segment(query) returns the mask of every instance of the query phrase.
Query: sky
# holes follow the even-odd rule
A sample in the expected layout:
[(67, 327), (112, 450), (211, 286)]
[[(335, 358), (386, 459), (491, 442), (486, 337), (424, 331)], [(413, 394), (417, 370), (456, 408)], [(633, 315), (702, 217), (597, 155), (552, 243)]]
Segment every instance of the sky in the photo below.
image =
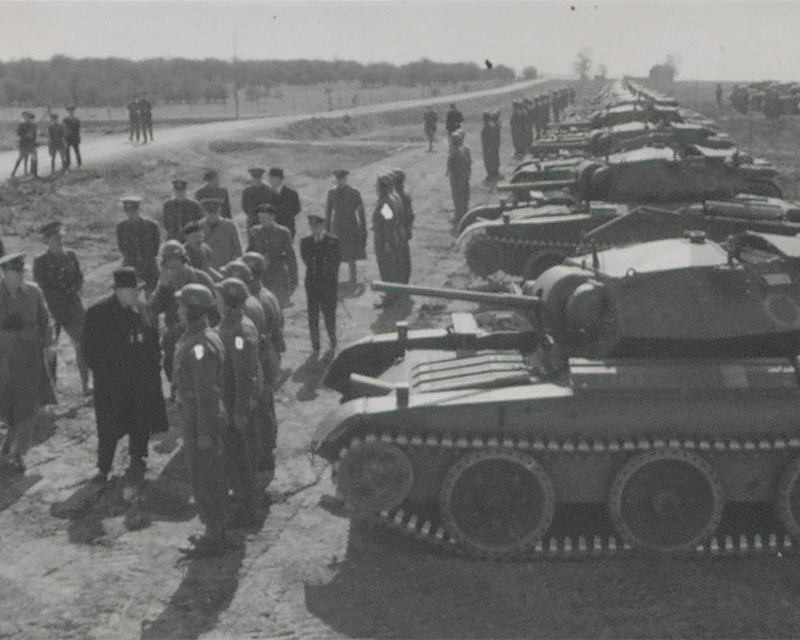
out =
[(430, 0), (203, 1), (22, 0), (0, 2), (0, 60), (46, 59), (59, 54), (74, 57), (118, 57), (134, 59), (169, 57), (232, 59), (235, 45), (241, 59), (283, 59), (304, 58), (403, 63), (426, 57), (438, 61), (472, 61), (482, 64), (485, 58), (520, 70), (529, 65), (551, 74), (570, 74), (578, 51), (590, 47), (594, 65), (605, 64), (610, 76), (646, 75), (650, 67), (672, 55), (678, 59), (679, 80), (745, 80), (768, 79), (800, 81), (800, 0), (714, 0), (622, 1)]

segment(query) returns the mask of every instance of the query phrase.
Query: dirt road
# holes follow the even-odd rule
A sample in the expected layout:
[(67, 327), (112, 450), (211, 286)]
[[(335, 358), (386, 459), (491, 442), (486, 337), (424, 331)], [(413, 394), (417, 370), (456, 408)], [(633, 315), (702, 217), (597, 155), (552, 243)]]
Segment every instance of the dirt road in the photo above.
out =
[[(178, 549), (199, 529), (175, 430), (152, 443), (143, 508), (151, 523), (137, 531), (124, 525), (129, 506), (120, 480), (92, 508), (72, 510), (94, 468), (94, 416), (80, 396), (72, 352), (62, 339), (60, 401), (52, 420), (42, 420), (23, 481), (0, 478), (0, 638), (334, 638), (687, 637), (797, 637), (800, 632), (800, 562), (797, 557), (685, 561), (633, 558), (505, 564), (463, 561), (350, 521), (324, 509), (324, 496), (332, 490), (326, 469), (307, 455), (309, 439), (323, 415), (338, 403), (335, 395), (319, 386), (321, 372), (304, 364), (309, 351), (303, 292), (297, 292), (287, 315), (287, 379), (276, 396), (280, 424), (277, 477), (270, 488), (272, 505), (260, 528), (237, 533), (243, 547), (218, 560), (184, 562)], [(378, 124), (359, 138), (380, 143), (360, 146), (273, 144), (264, 122), (255, 133), (264, 142), (240, 148), (235, 140), (222, 144), (168, 145), (164, 137), (146, 151), (151, 157), (43, 185), (34, 192), (7, 188), (0, 195), (14, 213), (6, 223), (24, 230), (57, 206), (71, 223), (67, 236), (80, 253), (87, 271), (87, 297), (105, 293), (116, 258), (111, 231), (120, 212), (107, 202), (133, 184), (147, 193), (158, 193), (174, 170), (212, 165), (239, 176), (248, 164), (266, 158), (293, 170), (306, 213), (323, 205), (332, 166), (351, 167), (350, 183), (361, 189), (369, 208), (374, 202), (373, 185), (379, 168), (399, 166), (405, 169), (417, 216), (412, 247), (412, 282), (437, 286), (462, 286), (471, 282), (450, 232), (451, 201), (444, 173), (446, 146), (441, 140), (429, 155), (417, 125)], [(444, 320), (444, 308), (418, 302), (390, 313), (373, 310), (373, 295), (366, 291), (341, 301), (338, 317), (342, 344), (393, 325), (397, 319), (433, 323)], [(484, 183), (475, 125), (486, 102), (463, 103), (475, 163), (472, 183), (475, 202), (493, 198)], [(378, 277), (371, 247), (368, 260), (359, 266), (363, 281)], [(34, 236), (13, 238), (14, 247), (39, 250)], [(504, 125), (503, 170), (513, 165)], [(508, 96), (496, 96), (495, 104), (508, 114)], [(123, 446), (114, 471), (118, 474), (127, 464)], [(223, 134), (203, 128), (203, 140), (216, 140)], [(236, 201), (242, 183), (234, 182), (231, 196)]]
[[(146, 144), (129, 141), (126, 134), (115, 134), (84, 141), (81, 147), (83, 157), (88, 167), (123, 159), (139, 159), (161, 153), (178, 145), (183, 145), (260, 130), (280, 127), (311, 118), (336, 118), (348, 115), (352, 117), (381, 114), (413, 108), (420, 108), (428, 104), (442, 104), (497, 96), (535, 87), (547, 82), (546, 78), (513, 83), (500, 87), (478, 91), (441, 96), (433, 98), (391, 102), (337, 110), (272, 117), (215, 122), (159, 130), (157, 119), (154, 132), (155, 142)], [(40, 171), (43, 175), (49, 172), (49, 158), (47, 154), (46, 131), (40, 127), (39, 138), (45, 145), (38, 148), (38, 156)], [(10, 175), (17, 157), (17, 152), (0, 152), (0, 176)]]

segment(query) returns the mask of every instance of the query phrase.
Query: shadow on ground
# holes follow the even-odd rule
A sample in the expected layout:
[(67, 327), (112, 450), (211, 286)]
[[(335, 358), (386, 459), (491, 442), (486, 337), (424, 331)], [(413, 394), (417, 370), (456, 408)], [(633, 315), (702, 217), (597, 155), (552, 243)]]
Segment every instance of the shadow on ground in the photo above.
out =
[(547, 559), (512, 563), (469, 561), (429, 547), (418, 542), (356, 521), (351, 526), (346, 558), (328, 584), (305, 584), (307, 611), (336, 632), (355, 638), (519, 638), (628, 637), (651, 638), (676, 637), (796, 637), (800, 617), (791, 604), (800, 596), (800, 557), (753, 557), (736, 559), (620, 558)]
[(403, 297), (396, 300), (394, 303), (383, 308), (375, 321), (371, 326), (372, 331), (376, 333), (382, 333), (395, 331), (396, 327), (396, 323), (406, 318), (410, 315), (414, 305), (412, 298), (408, 297)]

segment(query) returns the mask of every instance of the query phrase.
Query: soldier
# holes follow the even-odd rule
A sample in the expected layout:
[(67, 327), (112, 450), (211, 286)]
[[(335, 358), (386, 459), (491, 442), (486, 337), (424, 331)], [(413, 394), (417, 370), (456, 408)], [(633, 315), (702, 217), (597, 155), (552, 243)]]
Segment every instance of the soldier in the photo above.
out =
[(311, 235), (301, 239), (300, 246), (301, 255), (306, 267), (305, 284), (307, 298), (309, 330), (313, 354), (318, 354), (320, 349), (319, 322), (319, 314), (322, 313), (329, 341), (329, 353), (332, 355), (336, 348), (337, 341), (336, 330), (336, 316), (338, 273), (341, 258), (338, 239), (325, 231), (325, 218), (315, 214), (308, 214)]
[(0, 453), (9, 463), (12, 470), (17, 473), (25, 473), (23, 457), (30, 445), (35, 415), (44, 405), (56, 403), (55, 394), (46, 364), (54, 356), (52, 323), (43, 294), (36, 285), (24, 282), (24, 253), (15, 253), (3, 257), (0, 261), (3, 276), (0, 280), (0, 416), (9, 428)]
[(66, 150), (65, 131), (64, 127), (59, 121), (59, 116), (55, 113), (50, 113), (51, 124), (48, 127), (48, 147), (51, 163), (51, 175), (55, 172), (56, 156), (59, 156), (61, 163), (61, 173), (65, 171), (68, 164), (66, 157)]
[(219, 175), (217, 171), (212, 169), (207, 171), (204, 175), (204, 185), (195, 191), (195, 199), (198, 203), (205, 199), (212, 199), (221, 201), (219, 215), (224, 218), (231, 219), (231, 211), (229, 195), (227, 189), (220, 186), (219, 181)]
[(217, 270), (227, 263), (240, 257), (242, 253), (242, 249), (237, 227), (232, 220), (220, 217), (224, 204), (224, 200), (207, 197), (200, 201), (200, 205), (205, 214), (205, 218), (200, 223), (205, 242), (211, 249), (210, 266)]
[(156, 287), (159, 275), (157, 264), (157, 258), (160, 242), (160, 232), (157, 224), (154, 220), (140, 215), (141, 198), (134, 196), (126, 196), (121, 199), (122, 207), (128, 218), (119, 222), (116, 227), (117, 243), (119, 250), (123, 257), (122, 265), (133, 267), (136, 271), (138, 278), (144, 282), (146, 295), (150, 295)]
[(524, 116), (523, 140), (522, 138), (523, 155), (529, 151), (531, 145), (534, 138), (535, 120), (535, 108), (533, 102), (528, 98), (524, 98), (522, 107)]
[(128, 474), (139, 479), (143, 477), (146, 466), (149, 438), (154, 433), (167, 431), (168, 423), (161, 383), (160, 366), (161, 355), (157, 325), (151, 320), (145, 304), (140, 300), (136, 270), (131, 267), (123, 267), (114, 272), (113, 294), (103, 298), (88, 309), (81, 337), (88, 363), (94, 375), (94, 401), (98, 438), (98, 472), (92, 481), (105, 484), (111, 469), (118, 441), (125, 435), (129, 436), (130, 464)]
[(458, 223), (469, 208), (471, 167), (472, 161), (469, 149), (463, 145), (464, 135), (463, 129), (452, 134), (452, 148), (448, 156), (447, 167), (447, 174), (450, 179), (451, 190), (454, 207), (454, 223)]
[(484, 122), (481, 134), (483, 157), (486, 174), (486, 182), (496, 181), (499, 177), (499, 157), (500, 137), (499, 122), (494, 116), (492, 112), (487, 111), (483, 113)]
[[(40, 230), (49, 249), (34, 259), (33, 268), (34, 279), (42, 291), (55, 324), (55, 343), (57, 343), (62, 327), (69, 337), (74, 347), (84, 395), (90, 394), (88, 369), (81, 344), (81, 335), (85, 314), (80, 295), (83, 283), (83, 275), (75, 251), (63, 248), (62, 222), (53, 221), (44, 225)], [(50, 363), (51, 381), (56, 382), (57, 362), (55, 355)]]
[(146, 144), (148, 140), (147, 136), (149, 131), (151, 143), (153, 140), (152, 117), (152, 105), (146, 97), (142, 96), (137, 102), (138, 110), (141, 126), (143, 141)]
[[(274, 460), (273, 451), (276, 445), (277, 425), (274, 401), (274, 389), (280, 369), (280, 356), (275, 347), (273, 333), (277, 327), (282, 340), (280, 308), (276, 300), (266, 303), (254, 293), (254, 282), (258, 282), (253, 272), (246, 263), (236, 260), (223, 267), (223, 277), (241, 280), (248, 289), (248, 294), (241, 306), (244, 314), (254, 325), (259, 336), (259, 357), (263, 374), (263, 385), (259, 392), (259, 400), (256, 409), (257, 418), (250, 422), (249, 438), (253, 444), (252, 460), (253, 470), (274, 473)], [(258, 283), (259, 288), (255, 292), (268, 292)], [(257, 256), (263, 262), (263, 258), (258, 254), (250, 254)]]
[(457, 109), (455, 103), (451, 103), (448, 111), (446, 115), (446, 120), (445, 125), (447, 133), (451, 135), (457, 130), (461, 128), (463, 121), (463, 115), (461, 111)]
[(275, 354), (272, 367), (265, 367), (265, 376), (274, 382), (279, 374), (281, 354), (285, 352), (286, 346), (283, 334), (284, 319), (278, 299), (270, 290), (263, 286), (263, 278), (267, 268), (265, 257), (256, 252), (247, 252), (240, 258), (251, 270), (252, 278), (250, 282), (245, 281), (252, 295), (260, 302), (265, 313), (266, 323), (265, 332), (269, 339)]
[(211, 290), (200, 284), (187, 284), (174, 294), (178, 303), (177, 314), (185, 330), (174, 350), (176, 395), (183, 433), (183, 441), (189, 464), (192, 490), (200, 519), (206, 528), (203, 537), (190, 537), (193, 547), (184, 551), (191, 557), (203, 557), (223, 555), (229, 545), (226, 537), (225, 514), (225, 501), (227, 490), (225, 475), (223, 435), (226, 427), (223, 401), (224, 349), (219, 336), (209, 326), (209, 315), (215, 311), (215, 298)]
[[(372, 217), (375, 253), (378, 264), (381, 280), (389, 282), (400, 282), (403, 276), (402, 271), (402, 257), (407, 251), (407, 240), (403, 226), (400, 221), (403, 214), (403, 204), (394, 187), (395, 181), (391, 173), (383, 173), (378, 176), (376, 187), (378, 198)], [(393, 293), (387, 293), (382, 299), (374, 304), (377, 309), (389, 306), (395, 302), (400, 296)]]
[(512, 143), (515, 151), (515, 158), (519, 159), (523, 157), (525, 153), (525, 129), (527, 125), (526, 120), (526, 114), (523, 109), (521, 101), (514, 101), (512, 107), (512, 114), (510, 118), (510, 123)]
[(140, 136), (141, 126), (138, 102), (135, 100), (130, 101), (127, 106), (129, 117), (130, 133), (129, 140), (133, 141), (135, 135), (136, 142), (140, 141)]
[(282, 309), (290, 305), (291, 297), (297, 286), (297, 264), (290, 231), (285, 227), (277, 223), (274, 206), (268, 203), (263, 203), (258, 206), (258, 212), (260, 224), (250, 229), (248, 233), (248, 251), (254, 251), (264, 256), (267, 266), (263, 281), (264, 285), (277, 296)]
[(201, 225), (198, 221), (194, 221), (187, 224), (183, 229), (183, 233), (185, 240), (183, 244), (186, 252), (188, 262), (192, 267), (206, 272), (215, 280), (221, 280), (220, 274), (213, 269), (211, 265), (212, 259), (212, 250), (204, 241), (204, 233)]
[(255, 523), (255, 459), (257, 451), (257, 443), (254, 438), (258, 423), (264, 416), (258, 409), (264, 394), (264, 379), (261, 363), (259, 344), (261, 340), (255, 325), (244, 313), (244, 303), (250, 297), (246, 285), (238, 278), (225, 278), (218, 286), (222, 307), (222, 317), (219, 327), (219, 334), (224, 350), (222, 398), (227, 415), (227, 423), (223, 433), (226, 472), (236, 503), (233, 522), (237, 526), (249, 526)]
[(325, 214), (325, 230), (338, 238), (342, 261), (347, 262), (349, 269), (349, 279), (348, 284), (351, 288), (355, 288), (357, 280), (356, 261), (366, 259), (365, 249), (367, 237), (367, 231), (364, 205), (360, 192), (347, 184), (348, 170), (335, 170), (334, 174), (336, 182), (336, 187), (328, 191)]
[(187, 181), (175, 178), (172, 182), (173, 190), (173, 197), (165, 202), (163, 209), (163, 223), (166, 230), (168, 240), (174, 239), (184, 242), (183, 228), (190, 222), (201, 220), (203, 216), (199, 204), (195, 201), (186, 197)]
[(274, 167), (269, 170), (268, 179), (270, 189), (267, 201), (273, 205), (275, 210), (275, 219), (277, 223), (289, 229), (292, 239), (295, 237), (295, 219), (301, 210), (301, 205), (298, 193), (294, 190), (284, 185), (284, 171), (280, 168)]
[(14, 178), (19, 165), (24, 162), (25, 164), (25, 173), (27, 173), (28, 162), (30, 158), (30, 167), (31, 173), (34, 177), (38, 177), (38, 169), (37, 146), (36, 138), (37, 136), (37, 128), (34, 114), (28, 111), (22, 112), (23, 122), (19, 124), (17, 130), (19, 154), (12, 172), (11, 177)]
[(63, 119), (63, 124), (65, 131), (66, 155), (66, 163), (67, 167), (71, 166), (71, 152), (74, 151), (76, 162), (78, 167), (82, 166), (82, 161), (80, 151), (80, 141), (81, 143), (80, 130), (81, 122), (74, 114), (75, 110), (74, 106), (67, 106), (68, 116)]
[(424, 122), (424, 131), (429, 143), (428, 151), (429, 153), (433, 151), (433, 143), (437, 127), (438, 115), (431, 106), (426, 106), (423, 116)]
[(247, 218), (247, 225), (248, 229), (259, 224), (259, 218), (257, 209), (260, 204), (268, 202), (270, 197), (269, 188), (264, 184), (262, 180), (265, 169), (258, 167), (254, 167), (247, 170), (251, 177), (251, 183), (242, 192), (241, 206)]
[(403, 232), (404, 242), (400, 243), (397, 249), (397, 266), (396, 281), (402, 283), (408, 283), (410, 279), (411, 267), (411, 257), (409, 244), (412, 237), (414, 218), (413, 204), (411, 196), (405, 190), (405, 183), (406, 177), (404, 171), (398, 168), (392, 171), (393, 185), (402, 205), (397, 221)]
[[(208, 274), (187, 264), (187, 257), (183, 245), (175, 240), (168, 240), (161, 248), (161, 274), (157, 285), (149, 301), (150, 311), (156, 319), (163, 313), (165, 330), (162, 337), (163, 367), (168, 380), (173, 381), (173, 360), (175, 345), (183, 330), (178, 315), (178, 308), (175, 292), (187, 284), (201, 284), (213, 292), (214, 288), (213, 280)], [(218, 319), (218, 315), (212, 311), (211, 319), (214, 324)]]

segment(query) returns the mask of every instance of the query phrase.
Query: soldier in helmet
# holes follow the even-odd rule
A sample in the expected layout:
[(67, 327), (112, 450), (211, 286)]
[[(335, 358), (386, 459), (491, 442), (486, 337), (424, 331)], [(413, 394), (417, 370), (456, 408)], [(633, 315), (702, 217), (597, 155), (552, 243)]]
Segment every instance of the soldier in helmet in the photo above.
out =
[(145, 293), (150, 296), (156, 286), (159, 275), (157, 261), (160, 242), (160, 233), (157, 223), (153, 220), (140, 214), (141, 198), (136, 196), (125, 196), (120, 199), (127, 217), (117, 224), (116, 231), (118, 248), (123, 257), (122, 264), (134, 268), (139, 279), (145, 283)]
[[(178, 240), (169, 240), (162, 245), (160, 254), (161, 272), (158, 283), (149, 301), (150, 311), (155, 319), (163, 313), (165, 330), (162, 340), (162, 347), (164, 354), (163, 368), (168, 379), (172, 382), (174, 348), (183, 330), (178, 314), (178, 307), (175, 293), (188, 284), (200, 284), (214, 292), (214, 282), (208, 274), (189, 265), (184, 247)], [(212, 323), (216, 324), (219, 315), (213, 310), (209, 315)]]
[(175, 294), (176, 313), (184, 330), (174, 349), (174, 382), (178, 410), (180, 414), (184, 445), (189, 463), (192, 490), (200, 519), (206, 529), (202, 537), (190, 537), (193, 547), (184, 551), (193, 558), (223, 555), (229, 546), (226, 536), (225, 513), (226, 483), (223, 440), (226, 424), (223, 395), (224, 381), (224, 348), (218, 334), (209, 327), (209, 315), (216, 312), (215, 297), (210, 288), (200, 284), (193, 283), (182, 286)]
[(493, 112), (487, 111), (483, 114), (484, 123), (481, 134), (483, 157), (486, 173), (486, 182), (491, 182), (499, 179), (499, 162), (500, 134), (499, 121)]
[(173, 190), (173, 197), (165, 202), (163, 209), (163, 223), (166, 230), (168, 240), (174, 239), (184, 241), (183, 229), (188, 223), (201, 220), (203, 216), (199, 204), (186, 196), (187, 181), (175, 178), (172, 182)]
[(264, 378), (261, 365), (260, 348), (261, 337), (255, 325), (246, 315), (244, 305), (250, 295), (246, 285), (240, 279), (227, 277), (218, 284), (222, 315), (218, 331), (226, 356), (223, 365), (223, 379), (222, 396), (227, 415), (227, 423), (223, 433), (226, 469), (236, 504), (233, 522), (238, 526), (248, 526), (255, 523), (255, 458), (257, 447), (253, 435), (256, 431), (256, 423), (264, 417), (258, 409), (264, 395)]
[(397, 267), (397, 282), (408, 283), (410, 279), (411, 267), (411, 256), (409, 244), (412, 237), (415, 216), (411, 196), (405, 191), (406, 177), (404, 170), (397, 168), (392, 171), (395, 190), (402, 204), (402, 208), (398, 218), (398, 223), (403, 231), (404, 241), (398, 248), (397, 254), (398, 258)]
[(526, 114), (520, 101), (513, 101), (512, 114), (510, 118), (510, 123), (512, 143), (515, 153), (515, 158), (522, 158), (526, 151), (525, 146), (525, 138)]
[(263, 277), (268, 267), (264, 256), (256, 252), (247, 252), (241, 257), (241, 261), (249, 267), (253, 276), (251, 281), (246, 283), (252, 295), (258, 299), (264, 309), (267, 322), (266, 332), (276, 355), (276, 365), (273, 369), (265, 368), (265, 374), (270, 380), (270, 376), (276, 377), (279, 372), (280, 356), (286, 349), (283, 333), (284, 320), (278, 299), (272, 292), (263, 285)]
[(25, 282), (24, 275), (25, 253), (8, 254), (0, 259), (0, 372), (0, 416), (9, 429), (0, 454), (16, 473), (25, 473), (23, 458), (29, 447), (36, 413), (45, 405), (57, 403), (46, 363), (54, 357), (52, 321), (43, 295), (36, 285)]
[[(395, 188), (395, 179), (391, 173), (380, 173), (377, 179), (376, 189), (378, 198), (372, 217), (375, 253), (378, 264), (381, 280), (388, 282), (402, 282), (404, 274), (404, 256), (408, 250), (408, 240), (403, 223), (403, 203)], [(401, 295), (392, 292), (385, 295), (382, 300), (375, 303), (376, 308), (391, 306)]]
[[(62, 327), (69, 337), (74, 347), (84, 395), (90, 395), (89, 372), (83, 354), (81, 343), (81, 333), (84, 321), (85, 313), (80, 293), (83, 285), (83, 274), (77, 257), (74, 251), (64, 248), (63, 243), (62, 222), (53, 220), (41, 228), (42, 237), (49, 248), (34, 259), (33, 270), (34, 278), (42, 290), (55, 323), (55, 339), (57, 343)], [(51, 378), (55, 383), (57, 368), (55, 356), (51, 362)]]
[(277, 296), (282, 308), (290, 306), (291, 297), (297, 286), (297, 262), (295, 253), (292, 243), (292, 236), (290, 230), (276, 222), (276, 211), (273, 205), (268, 203), (261, 203), (258, 207), (259, 224), (248, 231), (248, 250), (260, 253), (266, 259), (267, 267), (264, 277), (264, 285)]

